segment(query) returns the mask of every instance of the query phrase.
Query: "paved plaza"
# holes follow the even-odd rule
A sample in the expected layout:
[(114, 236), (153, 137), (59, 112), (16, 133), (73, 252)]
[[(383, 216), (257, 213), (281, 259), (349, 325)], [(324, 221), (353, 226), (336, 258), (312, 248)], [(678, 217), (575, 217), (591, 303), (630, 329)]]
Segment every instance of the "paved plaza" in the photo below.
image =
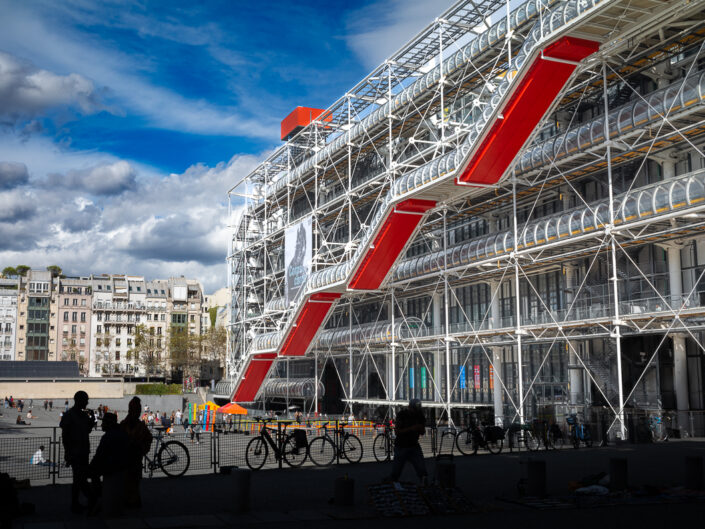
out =
[[(476, 528), (518, 525), (529, 527), (568, 525), (572, 527), (607, 527), (626, 526), (659, 527), (702, 520), (705, 515), (705, 503), (673, 503), (659, 492), (666, 487), (678, 487), (684, 483), (686, 456), (705, 456), (705, 441), (691, 440), (648, 445), (624, 445), (614, 447), (530, 453), (455, 457), (456, 484), (476, 506), (478, 512), (462, 515), (383, 519), (370, 505), (368, 487), (379, 482), (389, 471), (389, 463), (343, 464), (329, 468), (274, 469), (251, 473), (251, 510), (245, 514), (232, 512), (236, 490), (233, 476), (208, 474), (190, 475), (175, 479), (158, 477), (143, 480), (143, 508), (113, 519), (93, 518), (71, 515), (68, 508), (70, 493), (68, 484), (34, 486), (20, 492), (20, 500), (36, 504), (36, 513), (16, 521), (13, 527), (20, 529), (66, 529), (87, 527), (132, 528), (207, 527), (278, 527), (284, 524), (312, 527), (394, 526), (427, 527), (434, 523), (459, 524)], [(629, 467), (629, 486), (642, 492), (643, 497), (631, 496), (627, 502), (616, 498), (611, 505), (561, 509), (538, 509), (521, 504), (517, 486), (529, 457), (545, 460), (547, 470), (547, 490), (550, 498), (571, 498), (570, 484), (586, 476), (608, 470), (610, 458), (627, 458)], [(331, 502), (336, 479), (345, 475), (355, 480), (355, 507), (338, 507)], [(405, 469), (402, 479), (414, 480), (411, 467)], [(435, 460), (426, 459), (430, 474), (435, 475)]]

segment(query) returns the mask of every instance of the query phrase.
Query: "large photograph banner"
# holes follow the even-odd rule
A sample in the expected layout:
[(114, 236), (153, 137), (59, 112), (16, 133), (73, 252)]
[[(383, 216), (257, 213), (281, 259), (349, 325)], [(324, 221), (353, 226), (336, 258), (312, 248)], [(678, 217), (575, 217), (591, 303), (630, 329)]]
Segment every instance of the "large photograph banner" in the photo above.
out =
[(312, 253), (312, 216), (293, 226), (287, 229), (285, 235), (285, 268), (286, 272), (285, 279), (286, 302), (289, 304), (295, 300), (301, 288), (305, 286), (308, 277), (311, 271)]

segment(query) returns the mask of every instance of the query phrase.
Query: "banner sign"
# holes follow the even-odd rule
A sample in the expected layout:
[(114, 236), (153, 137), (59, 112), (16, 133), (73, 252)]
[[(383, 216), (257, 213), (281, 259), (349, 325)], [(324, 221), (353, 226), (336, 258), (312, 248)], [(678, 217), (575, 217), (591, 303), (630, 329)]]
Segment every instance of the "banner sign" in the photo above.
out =
[(286, 301), (288, 305), (295, 300), (301, 288), (305, 286), (308, 277), (311, 271), (312, 255), (312, 216), (293, 226), (287, 229), (285, 233), (285, 283)]
[(409, 386), (412, 390), (414, 387), (414, 369), (415, 368), (411, 367), (409, 369)]
[(427, 385), (427, 378), (426, 380), (427, 375), (427, 371), (425, 367), (421, 367), (421, 387), (422, 389), (426, 389)]
[(474, 365), (474, 389), (479, 390), (480, 388), (480, 366), (478, 365)]
[(490, 365), (489, 368), (489, 386), (490, 390), (493, 390), (494, 388), (494, 369), (492, 365)]
[(466, 389), (466, 374), (465, 367), (463, 364), (460, 368), (459, 379), (459, 383), (460, 389)]

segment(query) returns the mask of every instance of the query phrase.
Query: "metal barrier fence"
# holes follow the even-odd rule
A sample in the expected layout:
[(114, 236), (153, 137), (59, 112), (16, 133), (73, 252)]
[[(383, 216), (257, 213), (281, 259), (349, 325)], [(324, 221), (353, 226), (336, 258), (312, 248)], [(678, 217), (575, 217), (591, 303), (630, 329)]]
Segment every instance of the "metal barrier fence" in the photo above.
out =
[[(70, 479), (72, 475), (71, 468), (65, 465), (60, 427), (12, 428), (7, 427), (0, 434), (0, 470), (19, 480), (28, 479), (34, 481), (49, 483)], [(242, 421), (231, 429), (226, 428), (192, 434), (179, 425), (174, 426), (174, 432), (165, 436), (164, 440), (178, 440), (186, 446), (190, 455), (189, 473), (219, 472), (221, 467), (247, 467), (245, 455), (248, 443), (259, 434), (259, 423)], [(435, 427), (426, 429), (426, 434), (419, 439), (425, 457), (433, 457), (443, 454), (459, 454), (454, 444), (456, 428)], [(692, 429), (678, 428), (674, 420), (675, 413), (661, 414), (660, 427), (671, 437), (705, 437), (705, 412), (687, 412), (686, 422)], [(362, 462), (376, 461), (373, 451), (374, 438), (383, 432), (383, 428), (374, 426), (370, 423), (356, 423), (344, 429), (360, 438), (363, 449)], [(628, 412), (626, 420), (631, 441), (636, 442), (650, 441), (657, 438), (646, 425), (648, 418), (656, 414), (640, 410)], [(269, 424), (275, 429), (288, 432), (295, 428), (305, 430), (308, 441), (324, 433), (320, 423), (305, 423), (299, 424), (284, 421)], [(593, 413), (590, 424), (593, 439), (597, 445), (606, 438), (605, 432), (611, 421), (610, 416), (599, 417)], [(45, 446), (44, 457), (50, 463), (46, 465), (32, 465), (32, 457), (41, 446)], [(263, 468), (271, 469), (287, 465), (281, 461), (277, 461), (271, 452)], [(103, 433), (95, 430), (90, 436), (91, 448), (95, 450)], [(335, 439), (334, 430), (341, 423), (331, 421), (328, 432)], [(510, 448), (505, 440), (505, 451), (527, 450), (522, 445)], [(335, 464), (346, 465), (347, 461), (336, 458)], [(303, 466), (313, 466), (308, 458)]]

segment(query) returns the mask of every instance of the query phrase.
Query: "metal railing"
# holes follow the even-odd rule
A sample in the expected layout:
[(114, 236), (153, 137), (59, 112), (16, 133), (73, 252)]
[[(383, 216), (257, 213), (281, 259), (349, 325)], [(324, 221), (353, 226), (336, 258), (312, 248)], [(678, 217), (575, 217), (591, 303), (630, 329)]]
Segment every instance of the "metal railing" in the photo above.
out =
[[(68, 481), (72, 475), (71, 468), (65, 465), (60, 427), (7, 428), (0, 430), (0, 472), (8, 473), (13, 478), (47, 484)], [(186, 446), (190, 455), (188, 474), (218, 473), (222, 467), (236, 467), (247, 468), (245, 456), (247, 444), (259, 433), (260, 423), (247, 420), (231, 424), (217, 424), (214, 430), (191, 434), (181, 425), (174, 425), (175, 432), (165, 436), (164, 440), (178, 440)], [(660, 416), (659, 427), (668, 431), (670, 439), (688, 437), (705, 438), (705, 410), (683, 412), (683, 425), (678, 425), (679, 412), (671, 411), (628, 410), (625, 412), (630, 442), (651, 442), (649, 426), (655, 416)], [(419, 439), (424, 456), (428, 458), (451, 453), (460, 455), (455, 448), (453, 435), (463, 428), (455, 427), (426, 427), (426, 434)], [(355, 434), (361, 441), (363, 448), (362, 462), (376, 462), (373, 451), (374, 438), (383, 432), (383, 427), (367, 421), (356, 421), (351, 425), (345, 426), (345, 430)], [(613, 417), (605, 411), (593, 409), (589, 415), (588, 422), (594, 442), (598, 444), (607, 439), (614, 440), (607, 432)], [(323, 433), (322, 421), (306, 421), (299, 423), (290, 420), (269, 423), (278, 433), (289, 432), (295, 428), (304, 430), (309, 441)], [(45, 465), (31, 465), (32, 457), (41, 446), (45, 446), (44, 457), (49, 463)], [(284, 464), (270, 453), (264, 469), (283, 468)], [(90, 444), (93, 452), (103, 434), (99, 430), (90, 433)], [(331, 437), (336, 438), (333, 431), (346, 421), (330, 421), (328, 428)], [(347, 461), (336, 457), (335, 464), (346, 465)], [(519, 447), (510, 448), (505, 442), (507, 452), (517, 451)], [(558, 424), (567, 434), (567, 427), (562, 422)], [(313, 466), (311, 460), (307, 459), (303, 466)], [(283, 439), (283, 435), (273, 435), (274, 439)], [(145, 476), (149, 472), (145, 466)]]

